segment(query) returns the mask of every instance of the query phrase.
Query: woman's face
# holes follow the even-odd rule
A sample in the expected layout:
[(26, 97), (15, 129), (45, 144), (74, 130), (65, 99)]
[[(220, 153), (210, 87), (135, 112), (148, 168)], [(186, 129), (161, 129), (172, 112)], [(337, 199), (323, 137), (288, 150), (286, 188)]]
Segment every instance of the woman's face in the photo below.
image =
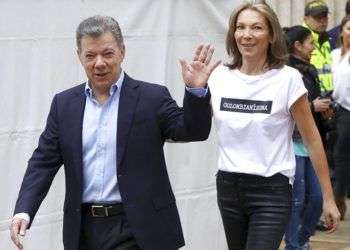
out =
[(259, 60), (260, 58), (265, 60), (266, 58), (268, 48), (271, 38), (268, 25), (265, 18), (258, 12), (250, 9), (246, 9), (241, 12), (238, 16), (236, 24), (236, 28), (234, 36), (238, 49), (242, 56), (242, 60), (248, 59), (252, 59)]
[(300, 55), (304, 60), (309, 61), (310, 61), (311, 55), (314, 49), (314, 43), (311, 34), (300, 44), (300, 46), (298, 48)]
[(341, 33), (341, 37), (344, 47), (349, 47), (350, 45), (350, 21), (347, 21), (343, 27)]

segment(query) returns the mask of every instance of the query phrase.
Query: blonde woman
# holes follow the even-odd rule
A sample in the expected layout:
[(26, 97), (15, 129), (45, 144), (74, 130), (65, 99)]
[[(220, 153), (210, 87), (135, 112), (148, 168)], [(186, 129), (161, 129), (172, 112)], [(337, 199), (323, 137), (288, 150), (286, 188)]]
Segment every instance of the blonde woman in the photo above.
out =
[(333, 231), (338, 226), (339, 213), (335, 204), (329, 176), (328, 167), (320, 136), (314, 123), (307, 98), (307, 93), (300, 74), (297, 70), (285, 65), (287, 53), (282, 31), (276, 15), (268, 5), (254, 2), (241, 5), (233, 11), (230, 19), (226, 42), (227, 53), (233, 59), (229, 64), (217, 67), (211, 75), (208, 82), (212, 95), (213, 114), (218, 136), (219, 148), (217, 183), (217, 199), (223, 222), (229, 250), (277, 250), (279, 246), (289, 220), (291, 211), (291, 185), (294, 179), (295, 163), (292, 140), (292, 134), (295, 121), (307, 148), (320, 182), (324, 199), (323, 208), (327, 224)]

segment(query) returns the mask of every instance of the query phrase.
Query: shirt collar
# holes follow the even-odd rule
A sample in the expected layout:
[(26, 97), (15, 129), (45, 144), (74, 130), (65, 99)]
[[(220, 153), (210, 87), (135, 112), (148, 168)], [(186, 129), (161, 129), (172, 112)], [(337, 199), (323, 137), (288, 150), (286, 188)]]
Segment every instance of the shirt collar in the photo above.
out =
[[(120, 90), (122, 86), (125, 76), (125, 74), (123, 70), (122, 69), (119, 77), (116, 83), (114, 83), (111, 87), (109, 92), (111, 97), (118, 89)], [(92, 98), (93, 96), (92, 90), (90, 86), (88, 80), (85, 85), (85, 95), (88, 97)]]

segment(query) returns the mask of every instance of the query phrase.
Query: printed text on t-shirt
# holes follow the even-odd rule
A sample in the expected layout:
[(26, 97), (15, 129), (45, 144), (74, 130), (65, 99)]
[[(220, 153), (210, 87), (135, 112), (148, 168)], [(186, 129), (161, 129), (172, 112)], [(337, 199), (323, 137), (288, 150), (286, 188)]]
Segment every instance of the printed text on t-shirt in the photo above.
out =
[(246, 113), (264, 113), (269, 114), (271, 113), (272, 101), (247, 100), (243, 99), (238, 99), (226, 98), (222, 97), (221, 99), (220, 110), (223, 111), (237, 112)]

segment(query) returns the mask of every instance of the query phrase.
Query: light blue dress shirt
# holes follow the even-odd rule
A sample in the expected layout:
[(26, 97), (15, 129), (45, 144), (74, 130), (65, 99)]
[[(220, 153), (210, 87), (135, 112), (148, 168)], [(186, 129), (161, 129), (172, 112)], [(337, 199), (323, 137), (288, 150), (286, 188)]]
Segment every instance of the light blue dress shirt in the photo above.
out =
[[(121, 202), (121, 197), (117, 181), (117, 157), (116, 153), (117, 137), (117, 126), (118, 112), (120, 92), (124, 78), (124, 72), (122, 71), (120, 77), (116, 83), (110, 87), (110, 96), (106, 102), (102, 105), (98, 103), (92, 92), (92, 90), (87, 83), (85, 88), (86, 100), (83, 123), (83, 194), (82, 201), (85, 203), (110, 203)], [(204, 97), (207, 92), (207, 88), (185, 88), (198, 97)]]
[(117, 123), (119, 102), (120, 92), (124, 78), (124, 72), (122, 71), (119, 78), (115, 84), (111, 86), (110, 95), (107, 101), (102, 105), (96, 100), (90, 87), (87, 82), (85, 89), (86, 101), (83, 123), (83, 132), (82, 136), (83, 140), (83, 194), (82, 201), (93, 203), (111, 203), (120, 202), (121, 198), (117, 182), (117, 157), (116, 152), (117, 130)]

